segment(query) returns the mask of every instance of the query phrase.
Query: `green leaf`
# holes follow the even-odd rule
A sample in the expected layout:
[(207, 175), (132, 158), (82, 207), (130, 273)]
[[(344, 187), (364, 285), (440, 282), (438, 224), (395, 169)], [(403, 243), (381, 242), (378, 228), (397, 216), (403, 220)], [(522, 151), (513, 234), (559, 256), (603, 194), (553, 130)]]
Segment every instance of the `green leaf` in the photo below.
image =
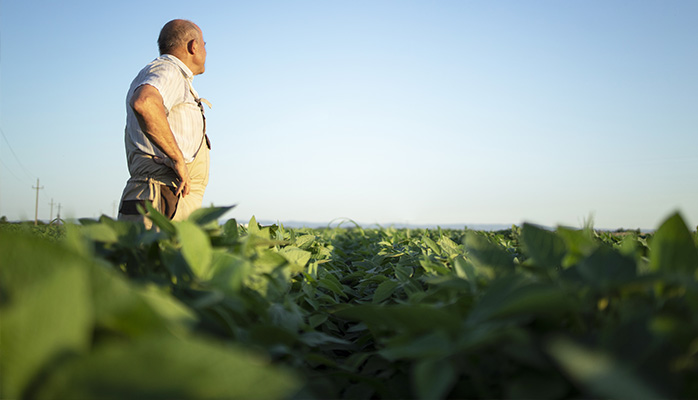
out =
[(269, 362), (249, 352), (232, 345), (222, 345), (194, 338), (178, 339), (168, 336), (145, 338), (131, 342), (115, 341), (98, 346), (89, 356), (83, 357), (57, 371), (44, 387), (37, 397), (70, 399), (79, 398), (118, 399), (135, 398), (162, 399), (281, 399), (290, 398), (300, 387), (298, 378), (288, 371), (271, 366)]
[(437, 399), (446, 398), (448, 393), (456, 382), (457, 376), (455, 369), (450, 361), (446, 359), (424, 359), (416, 363), (413, 372), (413, 379), (416, 395), (422, 399)]
[(327, 334), (320, 332), (306, 332), (301, 335), (300, 340), (307, 345), (311, 347), (315, 347), (332, 344), (335, 345), (342, 345), (343, 347), (347, 346), (351, 344), (349, 341), (331, 336)]
[(698, 267), (698, 251), (694, 239), (680, 214), (676, 213), (669, 217), (660, 227), (656, 232), (651, 242), (650, 267), (652, 270), (679, 273), (694, 276)]
[(432, 250), (435, 254), (439, 255), (443, 254), (439, 246), (431, 239), (428, 236), (424, 235), (421, 240), (425, 243), (428, 248)]
[(521, 240), (529, 257), (532, 259), (535, 264), (541, 267), (554, 269), (560, 267), (566, 252), (566, 247), (563, 239), (555, 233), (532, 224), (524, 223), (521, 232)]
[(470, 286), (471, 293), (477, 293), (478, 290), (477, 285), (477, 274), (475, 269), (473, 265), (469, 262), (462, 256), (459, 256), (454, 259), (454, 268), (458, 277), (467, 280)]
[(459, 248), (460, 247), (447, 236), (443, 236), (439, 239), (438, 243), (443, 251), (450, 257), (455, 257), (459, 255), (463, 254), (463, 250)]
[(460, 327), (460, 321), (457, 315), (430, 305), (392, 305), (388, 306), (376, 305), (360, 305), (345, 308), (334, 312), (338, 317), (363, 322), (373, 329), (386, 329), (419, 334), (441, 330), (455, 335)]
[(590, 255), (597, 248), (599, 244), (593, 236), (592, 231), (587, 229), (580, 230), (562, 227), (558, 227), (557, 233), (564, 241), (567, 249), (567, 253), (562, 261), (563, 267), (568, 267), (575, 264), (580, 260)]
[(223, 230), (227, 238), (231, 240), (237, 240), (239, 237), (239, 228), (236, 219), (230, 219), (223, 225)]
[(644, 382), (643, 378), (633, 373), (634, 365), (623, 365), (608, 354), (602, 351), (588, 348), (580, 345), (570, 340), (562, 338), (558, 338), (550, 341), (547, 348), (550, 355), (561, 365), (563, 369), (570, 377), (584, 388), (586, 392), (586, 397), (602, 398), (637, 399), (659, 399), (668, 397), (656, 392)]
[(262, 324), (253, 326), (250, 330), (250, 339), (256, 344), (269, 347), (280, 344), (291, 347), (298, 339), (297, 333), (289, 331), (278, 326)]
[(326, 289), (337, 295), (342, 297), (346, 296), (344, 293), (344, 289), (337, 279), (337, 278), (332, 279), (326, 277), (318, 279), (318, 286), (322, 288)]
[(0, 360), (0, 398), (21, 398), (26, 393), (29, 383), (49, 367), (58, 368), (67, 356), (84, 353), (91, 342), (92, 318), (88, 273), (90, 262), (59, 243), (51, 242), (39, 238), (16, 233), (0, 232), (0, 291), (2, 299), (0, 303), (0, 337), (2, 341), (2, 356)]
[(310, 327), (314, 329), (316, 328), (328, 320), (328, 314), (324, 313), (320, 314), (315, 314), (311, 315), (308, 319), (308, 323)]
[(390, 280), (386, 280), (379, 284), (375, 291), (372, 299), (373, 303), (379, 303), (389, 298), (393, 294), (395, 290), (399, 285), (397, 282)]
[(133, 337), (148, 334), (161, 334), (170, 330), (186, 331), (185, 327), (194, 323), (196, 319), (192, 312), (163, 290), (153, 285), (145, 287), (136, 286), (132, 284), (114, 270), (99, 267), (91, 269), (90, 277), (92, 293), (91, 305), (94, 311), (95, 324), (101, 329), (111, 331), (120, 335)]
[(155, 209), (149, 201), (145, 203), (147, 213), (146, 216), (151, 219), (154, 225), (156, 226), (164, 232), (170, 237), (174, 237), (176, 234), (176, 229), (174, 225), (171, 220), (166, 217)]
[(80, 231), (85, 237), (92, 241), (107, 243), (116, 243), (118, 240), (117, 233), (109, 226), (105, 224), (101, 223), (91, 224), (82, 227)]
[(194, 211), (188, 218), (188, 220), (202, 227), (212, 222), (216, 222), (226, 213), (230, 210), (236, 206), (234, 205), (232, 206), (220, 207), (200, 208)]
[(430, 259), (428, 255), (424, 255), (422, 259), (419, 262), (422, 267), (426, 271), (434, 275), (450, 275), (451, 270), (446, 267), (443, 263), (434, 261)]
[(301, 272), (305, 266), (309, 261), (312, 255), (312, 253), (308, 251), (299, 249), (299, 248), (292, 246), (283, 247), (279, 252), (286, 260), (294, 266), (295, 272)]
[(587, 284), (594, 288), (606, 291), (613, 289), (620, 285), (630, 282), (636, 278), (636, 264), (634, 260), (618, 253), (607, 247), (599, 247), (597, 250), (574, 267)]
[(242, 289), (244, 281), (253, 271), (252, 263), (248, 259), (238, 256), (233, 255), (223, 251), (214, 251), (211, 267), (212, 273), (212, 277), (209, 283), (215, 287), (220, 289), (228, 293), (233, 293), (238, 292)]
[(316, 243), (317, 239), (316, 235), (312, 235), (306, 234), (307, 235), (302, 235), (297, 237), (295, 242), (295, 246), (296, 246), (303, 249), (312, 246), (312, 244)]
[(342, 297), (346, 297), (346, 293), (345, 295), (342, 284), (337, 279), (334, 275), (328, 273), (322, 278), (318, 279), (318, 283), (319, 287), (329, 290), (334, 293)]
[(210, 267), (212, 258), (212, 247), (208, 235), (198, 226), (190, 221), (181, 221), (176, 224), (176, 228), (178, 235), (179, 241), (182, 247), (182, 254), (187, 263), (196, 276), (204, 280), (210, 279), (211, 273)]
[(528, 282), (517, 276), (497, 279), (487, 290), (484, 295), (471, 311), (468, 320), (473, 325), (490, 319), (534, 315), (558, 315), (567, 311), (572, 307), (568, 294), (557, 286)]
[(262, 231), (259, 225), (256, 220), (255, 216), (252, 216), (248, 224), (248, 234), (254, 236), (260, 236), (264, 238), (265, 239), (269, 239), (271, 238), (267, 235), (262, 236)]
[(465, 247), (468, 255), (478, 267), (490, 267), (501, 273), (509, 273), (514, 271), (513, 256), (500, 247), (489, 242), (485, 237), (473, 232), (468, 232), (465, 239)]
[(377, 352), (382, 356), (391, 361), (404, 359), (419, 360), (427, 358), (437, 358), (444, 357), (452, 353), (453, 349), (450, 340), (445, 332), (438, 330), (418, 337), (408, 336), (399, 336), (392, 340), (386, 341), (384, 349)]

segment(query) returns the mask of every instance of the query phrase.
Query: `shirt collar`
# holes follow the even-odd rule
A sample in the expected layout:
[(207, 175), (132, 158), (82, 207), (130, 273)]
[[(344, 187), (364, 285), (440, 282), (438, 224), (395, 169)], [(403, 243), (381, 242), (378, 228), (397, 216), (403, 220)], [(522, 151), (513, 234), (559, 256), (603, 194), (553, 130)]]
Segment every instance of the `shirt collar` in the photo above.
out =
[(179, 59), (175, 56), (170, 54), (165, 54), (160, 56), (160, 58), (168, 60), (174, 63), (179, 66), (187, 79), (193, 79), (193, 74), (191, 70)]

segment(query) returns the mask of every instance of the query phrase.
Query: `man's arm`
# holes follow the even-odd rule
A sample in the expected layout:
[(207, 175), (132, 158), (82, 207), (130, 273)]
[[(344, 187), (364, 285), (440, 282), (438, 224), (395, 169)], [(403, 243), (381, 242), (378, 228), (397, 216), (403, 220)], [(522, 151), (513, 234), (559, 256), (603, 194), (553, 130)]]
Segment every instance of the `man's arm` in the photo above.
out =
[(144, 84), (135, 90), (130, 102), (130, 105), (134, 111), (139, 123), (141, 129), (153, 144), (169, 157), (173, 164), (172, 168), (180, 179), (176, 194), (182, 193), (182, 197), (190, 193), (190, 179), (182, 153), (176, 142), (168, 122), (162, 96), (156, 88), (148, 84)]

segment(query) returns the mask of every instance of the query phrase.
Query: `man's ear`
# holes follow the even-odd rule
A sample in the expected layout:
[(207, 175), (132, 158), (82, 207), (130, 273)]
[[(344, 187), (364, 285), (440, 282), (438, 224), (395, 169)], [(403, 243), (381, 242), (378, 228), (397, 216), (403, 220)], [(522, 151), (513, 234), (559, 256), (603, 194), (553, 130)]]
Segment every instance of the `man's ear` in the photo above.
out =
[(193, 54), (191, 55), (195, 54), (195, 51), (198, 45), (197, 40), (195, 39), (191, 39), (187, 44), (187, 49), (188, 53)]

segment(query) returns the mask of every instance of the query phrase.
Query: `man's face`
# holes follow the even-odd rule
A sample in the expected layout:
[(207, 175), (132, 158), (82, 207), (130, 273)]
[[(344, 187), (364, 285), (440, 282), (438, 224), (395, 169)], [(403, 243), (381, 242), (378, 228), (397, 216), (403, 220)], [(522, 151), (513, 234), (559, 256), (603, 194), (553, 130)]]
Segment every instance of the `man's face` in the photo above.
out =
[(197, 44), (195, 48), (194, 59), (193, 61), (197, 68), (197, 71), (192, 71), (196, 74), (202, 74), (205, 70), (205, 65), (207, 53), (205, 47), (206, 43), (203, 39), (203, 35), (201, 29), (198, 29), (199, 33), (197, 39), (196, 38)]

